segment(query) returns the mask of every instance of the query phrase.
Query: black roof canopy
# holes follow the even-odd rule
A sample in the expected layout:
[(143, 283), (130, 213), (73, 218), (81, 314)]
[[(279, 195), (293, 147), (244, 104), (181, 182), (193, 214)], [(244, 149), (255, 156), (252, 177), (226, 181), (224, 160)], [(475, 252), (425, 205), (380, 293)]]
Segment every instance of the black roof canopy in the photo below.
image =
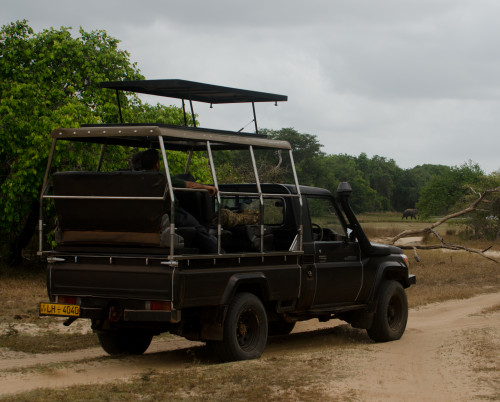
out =
[(176, 79), (164, 79), (160, 80), (117, 81), (103, 82), (100, 84), (102, 88), (106, 88), (124, 91), (140, 93), (181, 99), (215, 104), (232, 103), (272, 102), (287, 101), (287, 96), (262, 92), (239, 89), (184, 80)]

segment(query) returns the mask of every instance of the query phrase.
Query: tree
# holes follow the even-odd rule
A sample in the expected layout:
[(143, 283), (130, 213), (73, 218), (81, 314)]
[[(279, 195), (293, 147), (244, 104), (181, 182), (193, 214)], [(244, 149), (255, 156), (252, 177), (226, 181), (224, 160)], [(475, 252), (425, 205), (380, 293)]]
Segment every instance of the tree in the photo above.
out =
[(403, 211), (408, 208), (415, 208), (417, 202), (422, 188), (427, 185), (432, 176), (443, 174), (451, 169), (447, 166), (427, 164), (423, 164), (410, 169), (401, 170), (396, 175), (394, 183), (395, 183), (395, 189), (392, 201), (392, 208), (397, 211)]
[[(415, 260), (419, 263), (420, 259), (417, 254), (417, 249), (437, 249), (441, 248), (456, 251), (462, 250), (479, 255), (498, 264), (500, 263), (499, 261), (486, 255), (485, 252), (489, 250), (491, 246), (483, 250), (479, 250), (460, 245), (447, 243), (434, 229), (448, 220), (471, 214), (477, 213), (480, 204), (483, 205), (488, 202), (495, 204), (494, 208), (498, 208), (499, 200), (500, 187), (496, 187), (483, 190), (482, 192), (478, 192), (469, 187), (468, 191), (472, 193), (473, 201), (469, 204), (464, 206), (462, 210), (447, 215), (425, 228), (412, 229), (406, 230), (387, 240), (389, 244), (394, 244), (401, 238), (420, 235), (431, 234), (435, 236), (440, 241), (440, 245), (410, 245), (412, 246), (399, 245), (403, 249), (413, 249)], [(492, 177), (485, 180), (484, 183), (498, 182), (498, 178)], [(499, 228), (497, 222), (496, 226), (497, 234)], [(493, 198), (493, 203), (489, 198)]]
[(362, 173), (364, 178), (369, 184), (372, 189), (376, 192), (379, 206), (378, 206), (377, 210), (391, 210), (392, 204), (393, 194), (395, 190), (395, 180), (397, 175), (401, 170), (392, 159), (387, 160), (386, 158), (376, 155), (369, 159), (365, 153), (361, 153), (357, 159), (357, 164), (359, 169)]
[[(311, 134), (300, 133), (293, 128), (283, 128), (279, 130), (262, 129), (261, 133), (267, 135), (270, 139), (288, 141), (292, 148), (296, 171), (299, 178), (299, 182), (310, 185), (315, 185), (320, 172), (317, 165), (318, 160), (325, 155), (321, 150), (322, 146), (318, 141), (316, 136)], [(281, 169), (285, 174), (285, 181), (293, 182), (293, 177), (291, 173), (290, 161), (287, 155), (281, 155), (282, 158)], [(275, 155), (271, 160), (276, 161)]]
[(479, 165), (472, 162), (462, 164), (460, 167), (453, 167), (449, 168), (440, 174), (431, 177), (428, 184), (422, 189), (417, 206), (421, 217), (427, 217), (433, 215), (442, 215), (448, 213), (456, 203), (460, 201), (467, 191), (467, 188), (476, 184), (485, 176)]
[[(35, 34), (24, 19), (4, 26), (0, 31), (0, 229), (3, 253), (8, 252), (12, 263), (19, 263), (21, 249), (25, 247), (32, 235), (38, 220), (38, 199), (50, 145), (48, 134), (57, 127), (77, 127), (81, 124), (116, 122), (118, 114), (115, 92), (98, 88), (100, 81), (144, 79), (135, 64), (131, 63), (129, 53), (118, 48), (119, 41), (111, 37), (104, 31), (86, 32), (80, 28), (78, 37), (72, 37), (71, 28), (49, 29)], [(138, 118), (155, 115), (165, 119), (178, 120), (181, 112), (176, 108), (144, 105), (137, 97), (131, 95), (120, 98), (125, 116)], [(79, 158), (78, 149), (71, 149), (70, 157)]]
[(318, 179), (317, 186), (326, 188), (335, 194), (337, 188), (339, 183), (346, 181), (351, 184), (353, 191), (350, 202), (354, 210), (358, 213), (377, 210), (380, 208), (377, 192), (370, 187), (370, 183), (365, 179), (363, 173), (359, 168), (356, 157), (343, 154), (337, 155), (328, 155), (321, 158), (317, 175)]
[[(462, 222), (465, 227), (465, 234), (467, 238), (483, 239), (487, 239), (492, 241), (500, 239), (500, 194), (493, 192), (489, 197), (482, 202), (480, 206), (470, 213), (466, 217)], [(461, 208), (473, 202), (481, 193), (490, 191), (486, 189), (500, 188), (500, 175), (494, 173), (490, 175), (483, 177), (474, 188), (469, 187), (465, 197), (456, 205)]]

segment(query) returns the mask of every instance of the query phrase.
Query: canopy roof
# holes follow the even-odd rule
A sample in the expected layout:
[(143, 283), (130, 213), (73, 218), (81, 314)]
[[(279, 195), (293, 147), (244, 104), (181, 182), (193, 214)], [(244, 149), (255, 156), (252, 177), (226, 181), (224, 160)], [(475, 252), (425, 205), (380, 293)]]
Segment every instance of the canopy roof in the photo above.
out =
[(110, 125), (84, 126), (80, 128), (60, 128), (52, 131), (51, 136), (54, 139), (124, 145), (136, 147), (150, 147), (159, 148), (159, 136), (163, 137), (166, 149), (176, 150), (205, 150), (207, 141), (210, 141), (211, 147), (215, 149), (244, 149), (251, 145), (256, 148), (269, 148), (291, 150), (290, 144), (286, 141), (267, 139), (265, 135), (245, 134), (228, 131), (154, 124), (148, 125), (130, 125)]
[(124, 91), (175, 98), (214, 104), (232, 103), (261, 102), (270, 102), (287, 101), (288, 96), (226, 87), (177, 79), (164, 79), (160, 80), (117, 81), (103, 82), (100, 84), (102, 88), (107, 88)]

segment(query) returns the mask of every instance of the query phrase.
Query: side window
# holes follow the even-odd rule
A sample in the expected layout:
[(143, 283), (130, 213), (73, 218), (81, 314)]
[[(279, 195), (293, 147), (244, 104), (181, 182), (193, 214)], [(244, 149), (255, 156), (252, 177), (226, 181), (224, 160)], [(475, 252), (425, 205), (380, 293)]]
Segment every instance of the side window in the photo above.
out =
[[(241, 213), (245, 211), (254, 211), (257, 215), (260, 211), (260, 203), (258, 198), (242, 197), (231, 197), (221, 199), (221, 207), (229, 210), (234, 213)], [(284, 222), (284, 200), (280, 198), (264, 198), (264, 225), (282, 225)]]
[(311, 221), (313, 234), (315, 240), (331, 241), (340, 240), (342, 236), (346, 236), (345, 231), (335, 211), (335, 209), (330, 198), (320, 198), (308, 197), (307, 199)]

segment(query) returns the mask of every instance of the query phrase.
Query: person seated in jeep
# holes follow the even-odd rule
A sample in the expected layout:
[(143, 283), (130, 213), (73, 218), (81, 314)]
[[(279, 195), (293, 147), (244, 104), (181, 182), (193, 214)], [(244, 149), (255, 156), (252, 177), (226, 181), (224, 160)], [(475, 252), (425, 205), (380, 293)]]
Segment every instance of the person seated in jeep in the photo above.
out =
[[(217, 253), (217, 238), (210, 233), (207, 228), (200, 223), (193, 215), (176, 203), (175, 210), (175, 223), (176, 227), (194, 227), (196, 230), (196, 241), (202, 253)], [(158, 153), (156, 149), (150, 149), (134, 154), (132, 161), (134, 170), (150, 170), (159, 171), (160, 167), (160, 161)], [(205, 189), (210, 196), (214, 196), (217, 192), (216, 186), (202, 184), (197, 182), (183, 179), (179, 177), (171, 177), (172, 187), (183, 188)], [(225, 252), (221, 248), (221, 253)]]

